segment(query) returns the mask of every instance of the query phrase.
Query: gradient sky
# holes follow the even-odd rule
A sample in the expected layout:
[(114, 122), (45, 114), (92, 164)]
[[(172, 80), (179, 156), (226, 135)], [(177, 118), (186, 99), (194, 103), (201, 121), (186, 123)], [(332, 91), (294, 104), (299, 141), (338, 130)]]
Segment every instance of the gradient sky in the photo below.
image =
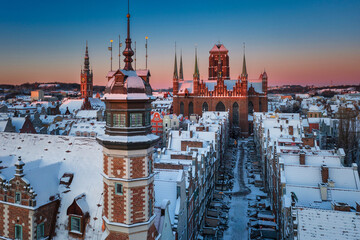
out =
[[(308, 85), (347, 84), (360, 84), (360, 0), (287, 0), (281, 1), (261, 0), (191, 0), (174, 1), (170, 0), (131, 0), (130, 6), (131, 16), (131, 39), (137, 42), (137, 68), (145, 68), (145, 36), (149, 36), (149, 68), (152, 74), (151, 83), (154, 88), (172, 86), (172, 79), (174, 52), (174, 42), (177, 41), (178, 57), (182, 48), (185, 78), (192, 78), (194, 66), (194, 46), (198, 46), (200, 73), (202, 79), (207, 79), (209, 49), (219, 40), (229, 49), (231, 78), (236, 78), (241, 72), (243, 50), (242, 43), (246, 42), (247, 66), (250, 80), (258, 77), (264, 67), (269, 74), (269, 85), (296, 84)], [(96, 85), (105, 85), (106, 81), (105, 77), (110, 68), (109, 40), (113, 39), (116, 46), (119, 33), (124, 41), (126, 31), (127, 0), (64, 0), (60, 1), (18, 0), (16, 1), (2, 1), (0, 12), (0, 83), (20, 84), (26, 82), (80, 82), (80, 70), (85, 49), (85, 41), (88, 39), (91, 65), (94, 71), (94, 81)], [(115, 56), (113, 67), (118, 67), (118, 60)]]

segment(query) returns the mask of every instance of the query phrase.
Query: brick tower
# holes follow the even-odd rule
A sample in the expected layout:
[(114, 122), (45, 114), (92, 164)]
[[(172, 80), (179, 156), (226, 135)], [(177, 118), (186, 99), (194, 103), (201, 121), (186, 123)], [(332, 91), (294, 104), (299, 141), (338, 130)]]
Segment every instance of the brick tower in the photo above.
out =
[(130, 13), (127, 17), (128, 30), (125, 49), (123, 53), (125, 57), (125, 69), (109, 73), (105, 94), (102, 99), (106, 105), (106, 126), (105, 135), (96, 138), (103, 147), (103, 182), (104, 186), (103, 209), (103, 228), (107, 234), (106, 240), (141, 239), (154, 239), (158, 236), (154, 223), (155, 216), (154, 211), (154, 179), (152, 155), (154, 146), (159, 139), (159, 137), (151, 133), (150, 113), (151, 109), (152, 91), (150, 84), (138, 76), (131, 66), (133, 53), (131, 48), (130, 29)]
[(84, 67), (81, 71), (81, 89), (80, 87), (81, 93), (81, 98), (87, 99), (86, 98), (92, 97), (93, 93), (93, 74), (92, 70), (90, 70), (89, 62), (88, 45), (86, 41), (86, 50), (84, 60)]
[[(223, 44), (217, 44), (208, 52), (210, 53), (209, 60), (209, 80), (216, 80), (218, 77), (218, 72), (222, 72), (223, 79), (226, 80), (230, 79), (230, 75), (229, 60), (228, 51), (224, 46)], [(219, 58), (221, 61), (222, 65), (222, 69), (218, 69), (219, 63)]]

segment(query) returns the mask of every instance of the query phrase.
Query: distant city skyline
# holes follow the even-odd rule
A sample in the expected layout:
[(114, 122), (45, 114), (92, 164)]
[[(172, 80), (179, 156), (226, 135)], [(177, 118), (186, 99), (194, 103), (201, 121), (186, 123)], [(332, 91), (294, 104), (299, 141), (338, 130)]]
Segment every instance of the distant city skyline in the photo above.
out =
[[(148, 65), (152, 75), (151, 82), (153, 88), (161, 88), (172, 87), (172, 78), (175, 40), (177, 44), (177, 56), (183, 55), (185, 79), (192, 79), (194, 68), (194, 58), (195, 44), (198, 48), (200, 79), (207, 79), (209, 51), (219, 40), (229, 50), (230, 62), (230, 77), (235, 80), (241, 72), (244, 41), (246, 45), (246, 55), (249, 78), (256, 79), (265, 68), (269, 76), (269, 86), (289, 84), (318, 85), (360, 84), (360, 1), (353, 0), (345, 1), (249, 1), (186, 1), (179, 2), (161, 0), (157, 1), (134, 0), (130, 3), (131, 23), (131, 37), (137, 48), (137, 69), (145, 68), (145, 36), (149, 36)], [(101, 2), (93, 0), (87, 1), (27, 1), (4, 2), (0, 12), (0, 25), (2, 37), (0, 39), (0, 84), (19, 84), (27, 82), (57, 82), (80, 83), (80, 70), (84, 63), (85, 45), (87, 40), (89, 45), (90, 64), (94, 72), (94, 85), (106, 85), (106, 73), (110, 70), (110, 53), (107, 49), (113, 38), (113, 69), (118, 68), (118, 34), (125, 43), (127, 0)]]

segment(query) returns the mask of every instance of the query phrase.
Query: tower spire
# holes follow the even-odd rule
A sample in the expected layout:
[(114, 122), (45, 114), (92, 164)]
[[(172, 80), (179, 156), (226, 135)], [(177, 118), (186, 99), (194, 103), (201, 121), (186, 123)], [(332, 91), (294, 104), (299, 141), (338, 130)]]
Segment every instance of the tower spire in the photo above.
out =
[(86, 71), (90, 69), (89, 66), (89, 61), (88, 46), (88, 41), (86, 41), (86, 48), (84, 60), (84, 71)]
[(243, 49), (244, 53), (243, 58), (243, 65), (242, 72), (241, 76), (243, 77), (247, 77), (248, 76), (246, 66), (245, 51), (245, 41), (243, 44)]
[(198, 66), (197, 55), (197, 46), (195, 49), (195, 65), (193, 78), (195, 79), (199, 79), (200, 77)]
[(182, 51), (181, 49), (180, 63), (180, 69), (179, 72), (180, 70), (179, 75), (180, 80), (184, 80), (183, 74), (183, 70), (182, 55)]
[(130, 71), (133, 70), (132, 64), (131, 64), (133, 60), (132, 57), (134, 55), (134, 51), (132, 50), (131, 45), (132, 42), (130, 36), (130, 21), (129, 4), (129, 0), (128, 2), (128, 6), (127, 23), (127, 37), (125, 42), (126, 44), (125, 49), (123, 52), (124, 57), (125, 55), (124, 63), (125, 61), (125, 65), (124, 70)]
[(175, 55), (174, 68), (173, 79), (179, 80), (178, 79), (178, 74), (177, 63), (176, 48), (176, 41), (175, 43)]

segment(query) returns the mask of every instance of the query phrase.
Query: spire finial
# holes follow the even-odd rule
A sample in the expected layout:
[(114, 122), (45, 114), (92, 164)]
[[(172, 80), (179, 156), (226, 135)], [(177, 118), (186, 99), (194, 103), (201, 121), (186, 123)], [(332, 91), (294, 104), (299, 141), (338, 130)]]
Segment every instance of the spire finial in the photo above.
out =
[(244, 77), (248, 78), (246, 77), (248, 76), (247, 71), (246, 65), (245, 52), (245, 42), (243, 42), (243, 53), (244, 51), (243, 55), (244, 53), (243, 58), (243, 67), (241, 76)]
[(131, 71), (129, 70), (133, 70), (132, 66), (131, 64), (133, 60), (132, 57), (134, 54), (133, 50), (131, 48), (131, 41), (132, 43), (130, 36), (130, 21), (129, 4), (129, 0), (128, 1), (128, 6), (127, 23), (127, 37), (125, 42), (126, 44), (125, 50), (123, 52), (124, 57), (125, 55), (124, 63), (125, 61), (125, 65), (124, 70)]
[(199, 80), (200, 76), (198, 66), (197, 51), (197, 45), (195, 45), (195, 66), (193, 78)]
[(89, 70), (89, 62), (88, 47), (88, 41), (86, 41), (86, 48), (84, 60), (84, 70)]
[(182, 49), (181, 49), (180, 64), (180, 68), (179, 72), (180, 70), (179, 76), (180, 80), (184, 80), (183, 74), (183, 70), (182, 55)]
[(175, 54), (174, 69), (173, 78), (174, 80), (178, 80), (178, 76), (177, 63), (176, 47), (176, 41), (175, 43)]

